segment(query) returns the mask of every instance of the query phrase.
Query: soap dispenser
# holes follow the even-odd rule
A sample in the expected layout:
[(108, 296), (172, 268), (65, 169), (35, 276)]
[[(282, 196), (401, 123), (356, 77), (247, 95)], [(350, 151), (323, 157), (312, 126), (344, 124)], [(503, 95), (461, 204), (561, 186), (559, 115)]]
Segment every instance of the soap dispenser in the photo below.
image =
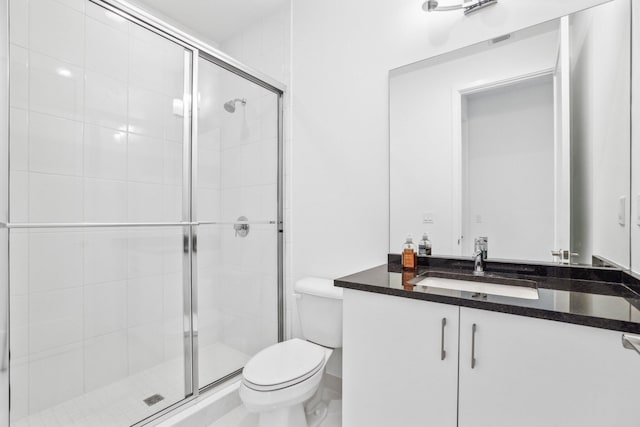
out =
[(432, 255), (432, 245), (426, 233), (424, 233), (421, 241), (419, 242), (418, 247), (418, 255), (421, 256), (428, 256)]
[(415, 269), (417, 266), (417, 257), (416, 248), (411, 235), (409, 234), (407, 237), (405, 242), (403, 246), (402, 257), (402, 262), (403, 268), (408, 269)]

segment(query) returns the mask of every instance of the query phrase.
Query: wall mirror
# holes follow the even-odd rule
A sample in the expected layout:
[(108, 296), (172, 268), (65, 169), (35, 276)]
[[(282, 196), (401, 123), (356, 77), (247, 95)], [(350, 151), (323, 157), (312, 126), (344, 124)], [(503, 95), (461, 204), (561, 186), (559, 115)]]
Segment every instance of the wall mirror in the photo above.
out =
[(488, 236), (488, 258), (493, 259), (590, 265), (630, 267), (631, 95), (631, 0), (614, 0), (595, 7), (390, 71), (390, 252), (399, 252), (407, 234), (412, 234), (416, 243), (425, 232), (432, 242), (434, 256), (472, 256), (474, 237)]

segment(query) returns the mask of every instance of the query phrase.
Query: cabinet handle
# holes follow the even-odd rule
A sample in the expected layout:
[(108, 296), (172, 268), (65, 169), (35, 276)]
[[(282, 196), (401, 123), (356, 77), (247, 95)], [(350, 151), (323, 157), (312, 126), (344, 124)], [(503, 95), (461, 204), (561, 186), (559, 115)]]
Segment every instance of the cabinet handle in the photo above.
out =
[(622, 343), (624, 348), (634, 350), (640, 354), (640, 337), (638, 336), (623, 334), (622, 337)]
[(441, 325), (441, 360), (445, 360), (446, 354), (446, 352), (444, 346), (444, 341), (446, 321), (446, 318), (442, 318)]
[(474, 323), (472, 326), (472, 339), (471, 360), (471, 369), (474, 369), (476, 365), (475, 350), (475, 337), (477, 329), (477, 325)]

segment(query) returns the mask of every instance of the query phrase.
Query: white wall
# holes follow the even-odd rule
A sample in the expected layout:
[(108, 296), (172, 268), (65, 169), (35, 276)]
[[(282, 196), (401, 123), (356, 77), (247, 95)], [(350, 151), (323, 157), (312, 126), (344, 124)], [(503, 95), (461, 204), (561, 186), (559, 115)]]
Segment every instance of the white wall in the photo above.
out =
[[(572, 105), (572, 244), (571, 251), (579, 254), (579, 262), (591, 264), (591, 255), (598, 255), (625, 267), (629, 267), (630, 163), (629, 159), (630, 139), (630, 38), (630, 0), (618, 0), (601, 7), (596, 11), (585, 11), (571, 17)], [(627, 197), (624, 226), (618, 223), (619, 199), (622, 195)]]
[[(630, 220), (631, 236), (631, 268), (635, 273), (640, 273), (640, 221), (637, 219), (640, 214), (640, 171), (638, 165), (640, 165), (640, 108), (637, 104), (640, 97), (640, 84), (632, 84), (632, 142), (631, 152), (632, 168), (631, 208), (631, 216)], [(640, 81), (640, 10), (637, 5), (632, 8), (632, 81), (636, 82)]]
[[(450, 59), (446, 57), (394, 71), (390, 83), (389, 107), (390, 133), (390, 250), (396, 253), (407, 232), (419, 236), (425, 231), (429, 234), (435, 255), (470, 255), (469, 251), (461, 252), (457, 242), (461, 234), (459, 215), (459, 182), (464, 173), (458, 170), (461, 154), (453, 132), (454, 126), (462, 127), (461, 118), (454, 118), (454, 93), (474, 85), (485, 84), (554, 68), (558, 45), (558, 24), (552, 23), (527, 32), (514, 34), (509, 41), (494, 45), (473, 47), (472, 52)], [(433, 212), (433, 224), (422, 224), (423, 212)], [(466, 236), (471, 245), (474, 235)], [(549, 141), (554, 142), (551, 134)]]
[[(465, 17), (461, 12), (427, 14), (421, 11), (420, 1), (410, 0), (387, 1), (383, 0), (329, 0), (320, 2), (293, 2), (292, 7), (292, 142), (291, 159), (287, 164), (292, 175), (291, 201), (292, 229), (287, 237), (292, 264), (290, 280), (312, 275), (334, 278), (385, 262), (389, 250), (388, 143), (388, 71), (399, 66), (558, 17), (606, 1), (597, 0), (503, 0), (477, 14)], [(294, 310), (292, 294), (288, 292), (289, 310)], [(295, 321), (291, 332), (300, 333)]]

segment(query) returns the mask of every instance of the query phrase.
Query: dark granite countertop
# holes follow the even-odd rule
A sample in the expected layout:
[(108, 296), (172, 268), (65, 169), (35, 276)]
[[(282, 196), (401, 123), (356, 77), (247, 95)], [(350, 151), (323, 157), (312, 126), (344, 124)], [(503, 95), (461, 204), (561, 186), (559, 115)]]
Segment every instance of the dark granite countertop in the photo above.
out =
[(434, 267), (420, 266), (416, 271), (406, 271), (398, 264), (385, 264), (380, 266), (334, 280), (334, 284), (339, 287), (460, 306), (576, 324), (631, 333), (640, 334), (640, 295), (622, 282), (617, 282), (530, 275), (518, 273), (489, 273), (502, 279), (531, 280), (537, 283), (539, 299), (535, 300), (491, 295), (478, 295), (471, 292), (437, 288), (410, 284), (409, 281), (417, 276), (433, 273), (456, 274), (468, 277), (472, 271), (441, 269)]

